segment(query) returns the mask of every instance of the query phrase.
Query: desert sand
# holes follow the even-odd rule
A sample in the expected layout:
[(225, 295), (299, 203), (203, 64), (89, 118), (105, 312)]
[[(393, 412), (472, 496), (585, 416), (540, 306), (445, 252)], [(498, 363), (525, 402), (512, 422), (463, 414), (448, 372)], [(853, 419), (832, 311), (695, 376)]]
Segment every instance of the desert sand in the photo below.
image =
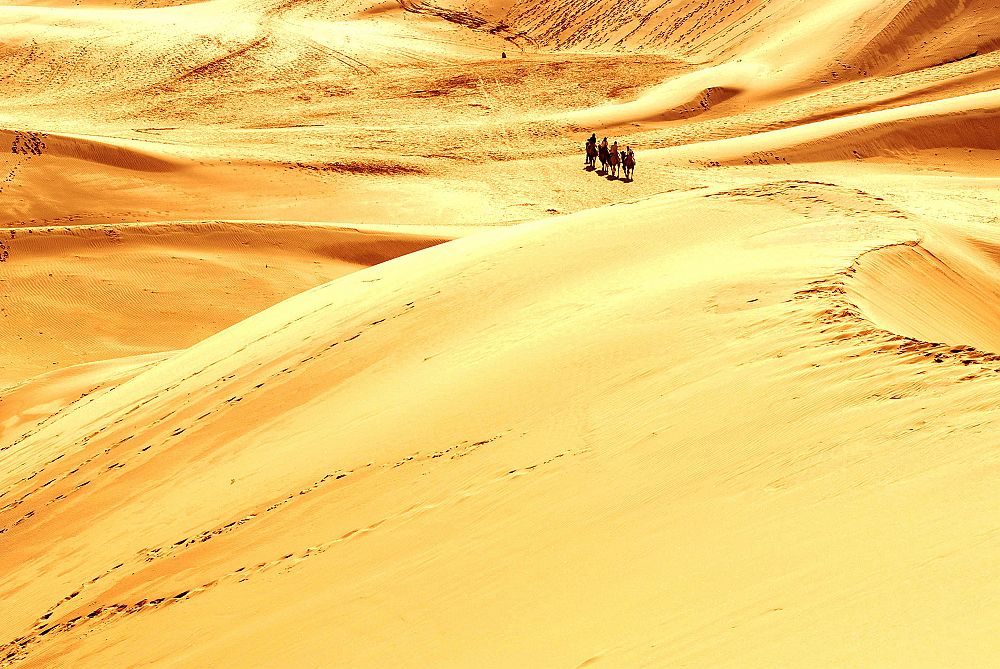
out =
[[(25, 0), (0, 6), (0, 156), (0, 667), (996, 667), (1000, 648), (1000, 6), (992, 0), (626, 0)], [(633, 146), (638, 160), (633, 182), (583, 169), (583, 141), (593, 132)]]

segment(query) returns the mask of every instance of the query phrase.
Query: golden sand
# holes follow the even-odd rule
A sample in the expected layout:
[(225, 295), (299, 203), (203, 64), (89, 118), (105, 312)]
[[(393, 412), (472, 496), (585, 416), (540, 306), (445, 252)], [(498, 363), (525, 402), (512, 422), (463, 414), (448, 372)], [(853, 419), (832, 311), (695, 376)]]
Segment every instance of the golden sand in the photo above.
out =
[[(322, 0), (34, 0), (0, 6), (3, 105), (0, 122), (0, 667), (996, 667), (1000, 651), (1000, 6), (992, 0), (666, 0), (459, 0), (333, 3)], [(638, 166), (632, 183), (583, 169), (583, 143), (592, 131), (635, 148)]]

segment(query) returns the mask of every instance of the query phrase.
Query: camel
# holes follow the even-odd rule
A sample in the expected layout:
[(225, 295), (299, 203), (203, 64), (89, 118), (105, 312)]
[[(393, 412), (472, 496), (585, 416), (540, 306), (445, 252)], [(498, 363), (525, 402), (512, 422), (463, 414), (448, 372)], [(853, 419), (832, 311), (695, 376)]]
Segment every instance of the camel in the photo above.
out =
[(612, 149), (609, 153), (610, 174), (614, 178), (618, 177), (620, 163), (621, 161), (620, 156), (617, 150)]
[(598, 152), (596, 142), (588, 142), (586, 145), (586, 166), (590, 169), (594, 169), (596, 166), (596, 161), (598, 156)]
[(635, 158), (634, 153), (623, 153), (623, 164), (625, 180), (628, 181), (632, 181), (635, 167)]

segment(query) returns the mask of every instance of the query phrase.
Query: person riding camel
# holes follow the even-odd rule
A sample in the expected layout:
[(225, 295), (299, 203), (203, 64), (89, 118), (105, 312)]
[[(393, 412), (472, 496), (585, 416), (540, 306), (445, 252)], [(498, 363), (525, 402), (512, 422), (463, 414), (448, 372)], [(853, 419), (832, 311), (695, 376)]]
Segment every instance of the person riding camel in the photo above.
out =
[(620, 156), (617, 139), (615, 140), (609, 150), (609, 155), (610, 173), (612, 177), (617, 177), (620, 166)]
[(631, 147), (627, 145), (625, 150), (622, 154), (622, 163), (625, 169), (626, 178), (631, 181), (633, 177), (635, 165), (635, 157)]
[(591, 156), (597, 157), (597, 143), (596, 134), (592, 133), (591, 137), (587, 140), (585, 148), (585, 164), (589, 166), (591, 163)]

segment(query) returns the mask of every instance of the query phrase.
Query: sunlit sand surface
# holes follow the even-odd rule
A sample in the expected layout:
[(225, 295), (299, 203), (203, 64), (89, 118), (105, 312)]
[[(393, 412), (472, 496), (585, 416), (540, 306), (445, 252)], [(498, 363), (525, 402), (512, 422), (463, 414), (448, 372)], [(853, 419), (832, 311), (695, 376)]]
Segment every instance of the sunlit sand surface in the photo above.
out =
[[(993, 0), (666, 0), (455, 0), (328, 3), (320, 0), (41, 0), (0, 6), (0, 157), (0, 667), (994, 667), (1000, 654), (1000, 8)], [(634, 181), (584, 168), (584, 142), (592, 131), (636, 150)]]

